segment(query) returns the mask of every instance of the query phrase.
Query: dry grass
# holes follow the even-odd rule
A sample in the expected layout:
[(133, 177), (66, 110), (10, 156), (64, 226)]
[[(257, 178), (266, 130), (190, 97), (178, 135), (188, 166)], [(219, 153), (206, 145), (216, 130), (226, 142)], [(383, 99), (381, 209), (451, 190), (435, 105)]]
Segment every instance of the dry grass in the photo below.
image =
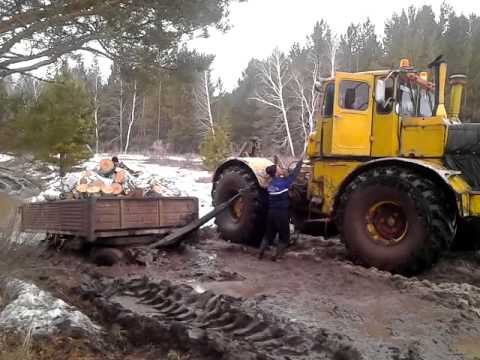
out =
[[(16, 335), (12, 334), (0, 335), (0, 360), (103, 360), (107, 358), (104, 353), (93, 348), (88, 339), (76, 339), (65, 337), (32, 338), (29, 334)], [(113, 359), (121, 359), (124, 357), (117, 354)]]
[(32, 235), (19, 233), (19, 226), (20, 222), (19, 216), (12, 216), (8, 223), (4, 228), (0, 230), (0, 284), (6, 280), (11, 278), (30, 279), (39, 273), (44, 267), (38, 265), (38, 258), (44, 250), (44, 246), (38, 243)]
[(18, 341), (18, 335), (13, 341), (5, 335), (0, 339), (0, 360), (33, 360), (34, 358), (32, 355), (32, 332), (30, 328), (23, 336), (23, 341)]

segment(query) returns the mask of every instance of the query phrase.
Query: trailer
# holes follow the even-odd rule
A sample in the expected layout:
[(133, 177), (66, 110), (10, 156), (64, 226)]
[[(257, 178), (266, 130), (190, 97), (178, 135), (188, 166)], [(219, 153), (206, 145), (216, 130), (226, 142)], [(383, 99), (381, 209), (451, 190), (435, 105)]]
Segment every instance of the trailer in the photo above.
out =
[(121, 255), (119, 251), (115, 251), (111, 249), (133, 245), (147, 245), (156, 241), (166, 235), (197, 221), (199, 217), (199, 208), (198, 199), (193, 197), (166, 197), (144, 198), (114, 197), (93, 197), (87, 199), (50, 201), (46, 202), (27, 203), (20, 207), (21, 219), (21, 231), (27, 233), (46, 233), (50, 238), (61, 239), (62, 242), (74, 240), (83, 247), (87, 246), (94, 249), (95, 253), (108, 251), (117, 256)]

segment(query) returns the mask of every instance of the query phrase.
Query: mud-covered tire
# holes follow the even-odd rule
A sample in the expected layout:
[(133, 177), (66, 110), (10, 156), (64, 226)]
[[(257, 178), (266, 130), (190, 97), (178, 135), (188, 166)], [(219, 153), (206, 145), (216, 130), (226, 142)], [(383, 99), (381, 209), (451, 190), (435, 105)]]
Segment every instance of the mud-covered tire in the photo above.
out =
[(255, 177), (247, 170), (236, 166), (232, 166), (223, 171), (214, 185), (212, 195), (214, 207), (228, 200), (237, 194), (242, 189), (249, 189), (242, 197), (243, 205), (243, 210), (240, 217), (236, 217), (229, 208), (218, 215), (217, 216), (215, 222), (222, 238), (236, 243), (240, 243), (255, 246), (259, 246), (265, 230), (266, 208), (266, 191), (260, 187)]
[(96, 247), (91, 250), (90, 256), (90, 260), (95, 264), (101, 266), (112, 266), (116, 264), (121, 263), (124, 259), (124, 254), (122, 250), (116, 248), (108, 247)]
[[(441, 189), (433, 182), (409, 169), (390, 167), (392, 168), (381, 168), (370, 170), (360, 175), (347, 186), (341, 196), (335, 218), (340, 231), (342, 240), (345, 244), (351, 257), (358, 263), (368, 266), (373, 266), (383, 270), (410, 275), (418, 273), (432, 266), (450, 246), (455, 236), (456, 228), (456, 210), (448, 203)], [(401, 235), (393, 239), (396, 241), (386, 241), (382, 234), (378, 235), (377, 226), (385, 229), (385, 221), (382, 217), (383, 224), (371, 225), (372, 210), (377, 204), (389, 204), (393, 204), (395, 217), (399, 212), (403, 223), (399, 227)], [(389, 217), (389, 222), (397, 226), (397, 222)]]

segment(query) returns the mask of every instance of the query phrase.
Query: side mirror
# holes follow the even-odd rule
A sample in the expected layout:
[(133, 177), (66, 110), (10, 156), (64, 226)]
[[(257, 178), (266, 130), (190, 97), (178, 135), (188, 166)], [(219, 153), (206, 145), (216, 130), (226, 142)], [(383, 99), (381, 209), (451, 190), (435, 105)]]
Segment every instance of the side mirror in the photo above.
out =
[(377, 104), (382, 104), (380, 105), (385, 106), (385, 93), (386, 87), (385, 82), (383, 79), (379, 79), (376, 81), (375, 96), (375, 100)]

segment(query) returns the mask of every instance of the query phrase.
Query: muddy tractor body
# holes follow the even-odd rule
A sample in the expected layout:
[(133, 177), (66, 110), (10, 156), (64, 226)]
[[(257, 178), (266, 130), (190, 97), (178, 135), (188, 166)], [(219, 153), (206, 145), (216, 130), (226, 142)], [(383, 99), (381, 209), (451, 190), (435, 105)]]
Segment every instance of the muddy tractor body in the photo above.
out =
[[(463, 87), (466, 81), (463, 75), (450, 76), (450, 97), (447, 110), (445, 99), (447, 79), (447, 65), (440, 60), (431, 64), (433, 82), (427, 80), (429, 74), (417, 71), (404, 60), (398, 69), (355, 73), (337, 72), (335, 77), (324, 82), (320, 113), (315, 130), (309, 138), (304, 175), (291, 191), (292, 220), (301, 229), (306, 229), (308, 224), (337, 229), (352, 258), (365, 265), (400, 273), (415, 273), (429, 267), (456, 241), (474, 245), (479, 234), (474, 231), (480, 212), (480, 124), (461, 122), (459, 118)], [(249, 186), (253, 192), (233, 204), (230, 211), (217, 219), (220, 234), (227, 239), (240, 242), (257, 243), (263, 234), (266, 206), (264, 188), (267, 182), (264, 169), (270, 163), (267, 159), (253, 158), (230, 159), (220, 166), (214, 176), (213, 199), (216, 204), (235, 193), (237, 187)]]

